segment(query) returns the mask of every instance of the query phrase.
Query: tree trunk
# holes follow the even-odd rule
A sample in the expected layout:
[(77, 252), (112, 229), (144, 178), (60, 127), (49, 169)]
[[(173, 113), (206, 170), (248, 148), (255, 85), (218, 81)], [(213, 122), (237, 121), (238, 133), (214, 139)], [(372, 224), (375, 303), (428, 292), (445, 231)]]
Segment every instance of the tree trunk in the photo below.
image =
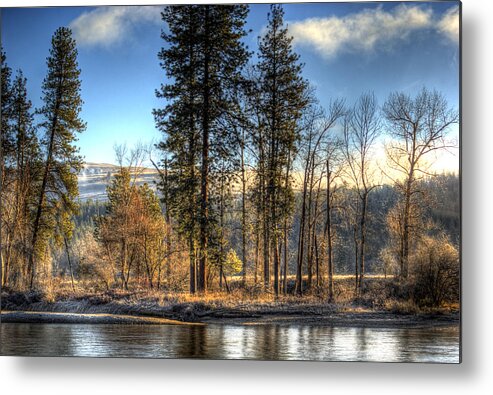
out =
[(161, 262), (158, 267), (158, 274), (157, 283), (156, 285), (158, 290), (160, 290), (161, 284), (161, 275), (162, 267)]
[(276, 234), (275, 236), (274, 234), (274, 242), (273, 240), (274, 246), (273, 245), (274, 255), (274, 293), (276, 297), (277, 298), (279, 294), (279, 266), (280, 268), (279, 259), (279, 247)]
[(165, 261), (166, 273), (168, 284), (171, 276), (171, 264), (170, 260), (171, 254), (171, 224), (169, 208), (168, 172), (168, 162), (166, 158), (164, 160), (164, 181), (165, 185), (164, 188), (165, 194), (164, 198), (165, 202), (165, 211), (166, 233), (166, 250)]
[(359, 244), (360, 250), (359, 254), (360, 262), (360, 266), (358, 286), (360, 293), (363, 286), (365, 270), (365, 257), (366, 235), (366, 220), (367, 214), (368, 196), (368, 192), (365, 191), (361, 199), (362, 209), (360, 221), (360, 246)]
[(126, 283), (125, 278), (126, 262), (127, 258), (126, 247), (126, 242), (125, 238), (122, 238), (121, 255), (121, 273), (122, 285), (122, 289), (125, 289), (125, 285)]
[(223, 271), (222, 276), (224, 278), (224, 282), (226, 287), (227, 293), (230, 293), (230, 289), (228, 284), (227, 279), (224, 273)]
[(196, 268), (195, 253), (195, 249), (193, 235), (194, 234), (190, 234), (189, 239), (189, 288), (190, 294), (195, 294), (196, 290)]
[(244, 128), (242, 130), (242, 140), (240, 150), (241, 148), (241, 169), (242, 191), (242, 283), (244, 287), (246, 283), (247, 268), (246, 255), (246, 181), (244, 156), (245, 134)]
[(221, 178), (220, 189), (220, 197), (219, 195), (220, 201), (220, 236), (219, 269), (219, 288), (222, 292), (222, 285), (223, 287), (222, 281), (224, 273), (224, 177), (222, 174)]
[(400, 255), (401, 273), (401, 278), (405, 280), (408, 276), (408, 267), (409, 245), (409, 235), (410, 231), (409, 229), (410, 225), (411, 197), (412, 182), (413, 174), (413, 170), (411, 166), (411, 170), (406, 184), (405, 197), (404, 218), (402, 242), (402, 251)]
[(355, 293), (357, 297), (358, 295), (359, 273), (358, 267), (359, 267), (358, 246), (359, 246), (357, 234), (357, 227), (355, 224), (353, 227), (353, 239), (355, 251), (354, 249), (355, 258), (355, 262), (354, 260), (355, 266)]
[[(259, 252), (260, 246), (260, 235), (259, 237), (260, 231), (260, 227), (258, 223), (257, 225), (255, 237), (255, 258), (254, 267), (254, 284), (256, 285), (258, 282), (258, 269), (260, 250)], [(258, 218), (258, 221), (260, 221), (260, 218)]]
[(75, 291), (74, 279), (73, 270), (72, 264), (70, 256), (68, 241), (66, 236), (64, 235), (63, 237), (68, 261), (71, 279), (71, 282), (72, 290)]
[(330, 191), (331, 175), (328, 159), (326, 163), (327, 169), (327, 175), (326, 198), (326, 212), (327, 234), (327, 252), (328, 274), (328, 302), (332, 303), (334, 299), (333, 280), (333, 263), (332, 259), (333, 255), (332, 244), (332, 230), (331, 211), (332, 207), (331, 200), (331, 189)]
[(274, 256), (273, 257), (273, 265), (274, 285), (273, 283), (275, 297), (277, 298), (279, 294), (279, 279), (280, 259), (278, 237), (278, 232), (277, 219), (278, 221), (277, 210), (278, 210), (277, 205), (276, 193), (274, 189), (274, 183), (272, 183), (271, 190), (272, 188), (271, 216), (274, 229), (272, 236), (272, 247)]
[(51, 169), (55, 133), (58, 121), (58, 114), (60, 103), (60, 101), (58, 97), (55, 108), (55, 114), (52, 122), (50, 134), (50, 142), (48, 148), (47, 158), (44, 171), (43, 178), (38, 201), (33, 229), (31, 248), (29, 256), (28, 270), (29, 282), (29, 288), (33, 289), (35, 274), (36, 276), (36, 268), (34, 258), (36, 246), (37, 243), (41, 217), (44, 203), (45, 195), (49, 173)]
[(308, 225), (307, 236), (308, 234), (307, 247), (307, 268), (308, 272), (307, 283), (307, 289), (311, 289), (312, 285), (313, 273), (313, 244), (312, 233), (314, 225), (313, 214), (313, 194), (314, 168), (315, 166), (313, 162), (311, 162), (310, 169), (310, 177), (308, 195), (308, 216), (307, 221)]
[(5, 250), (5, 258), (2, 250), (2, 267), (3, 271), (2, 284), (3, 287), (7, 286), (9, 277), (10, 267), (12, 242), (11, 241), (11, 236), (10, 232), (7, 233), (6, 242), (7, 247)]
[(320, 269), (319, 254), (319, 250), (317, 234), (315, 232), (314, 237), (314, 245), (315, 261), (316, 279), (316, 283), (317, 289), (320, 285)]
[(283, 276), (282, 290), (284, 295), (288, 294), (287, 293), (287, 288), (288, 266), (288, 234), (287, 215), (284, 220), (284, 230), (283, 234), (284, 238), (283, 249), (284, 249), (283, 270), (284, 275)]
[(304, 255), (304, 242), (305, 228), (306, 206), (307, 187), (308, 177), (308, 167), (309, 163), (307, 159), (307, 162), (305, 168), (303, 185), (302, 202), (299, 231), (298, 248), (297, 264), (296, 279), (296, 295), (301, 296), (303, 292), (302, 277), (302, 266)]
[(270, 282), (270, 248), (269, 244), (270, 238), (270, 231), (268, 215), (267, 213), (268, 199), (266, 188), (264, 188), (263, 199), (263, 226), (264, 230), (263, 235), (263, 258), (264, 280), (264, 286), (266, 290), (269, 288)]
[[(319, 252), (317, 238), (317, 222), (319, 214), (319, 203), (321, 187), (322, 177), (320, 176), (317, 187), (317, 190), (315, 196), (315, 203), (313, 219), (312, 234), (312, 247), (313, 251), (311, 260), (315, 258), (316, 284), (318, 287), (320, 284), (319, 261)], [(313, 254), (315, 255), (313, 258)], [(313, 179), (313, 174), (312, 177)], [(312, 265), (313, 267), (313, 262)]]

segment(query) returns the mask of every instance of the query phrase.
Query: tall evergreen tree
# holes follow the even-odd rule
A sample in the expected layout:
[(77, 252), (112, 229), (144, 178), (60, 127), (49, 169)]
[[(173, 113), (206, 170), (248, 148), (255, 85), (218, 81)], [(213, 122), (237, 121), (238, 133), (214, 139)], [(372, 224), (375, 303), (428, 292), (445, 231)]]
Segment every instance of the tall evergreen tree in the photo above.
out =
[(163, 161), (164, 170), (160, 186), (164, 196), (166, 209), (172, 216), (176, 223), (176, 230), (186, 238), (188, 244), (190, 261), (189, 269), (190, 275), (189, 282), (190, 292), (194, 293), (196, 289), (196, 255), (200, 196), (199, 191), (200, 179), (199, 164), (201, 147), (198, 123), (200, 106), (197, 70), (199, 66), (199, 49), (197, 37), (200, 19), (200, 7), (195, 5), (171, 6), (165, 8), (162, 14), (162, 19), (167, 25), (167, 30), (163, 30), (161, 37), (170, 45), (159, 52), (158, 57), (161, 61), (161, 66), (173, 83), (162, 85), (156, 92), (157, 97), (167, 99), (167, 105), (162, 109), (154, 109), (154, 115), (158, 129), (165, 135), (159, 146), (165, 157)]
[(6, 55), (2, 48), (0, 51), (1, 61), (1, 84), (0, 99), (1, 97), (0, 106), (1, 104), (0, 113), (1, 133), (2, 175), (2, 184), (5, 176), (4, 172), (7, 160), (14, 149), (13, 135), (10, 126), (11, 115), (12, 97), (12, 83), (11, 79), (12, 71), (6, 61)]
[(290, 211), (285, 209), (293, 195), (290, 181), (286, 184), (286, 172), (293, 160), (299, 139), (298, 123), (301, 117), (302, 111), (308, 103), (307, 94), (308, 83), (301, 75), (303, 65), (299, 61), (299, 56), (293, 51), (292, 40), (284, 23), (284, 12), (281, 5), (272, 5), (268, 20), (267, 32), (261, 39), (259, 47), (259, 62), (256, 68), (260, 76), (259, 88), (261, 89), (259, 104), (263, 111), (259, 132), (263, 132), (265, 136), (258, 138), (260, 152), (259, 157), (259, 168), (262, 174), (262, 183), (264, 222), (264, 283), (267, 287), (270, 282), (270, 259), (273, 254), (274, 291), (277, 296), (279, 290), (280, 244), (281, 225), (284, 217)]
[[(14, 145), (13, 140), (12, 130), (10, 126), (11, 116), (12, 91), (11, 84), (11, 69), (6, 62), (6, 55), (2, 48), (0, 51), (1, 61), (0, 116), (0, 167), (0, 222), (1, 258), (2, 268), (5, 269), (6, 261), (5, 256), (7, 252), (5, 246), (9, 243), (5, 243), (6, 232), (7, 226), (5, 226), (8, 216), (6, 215), (7, 203), (6, 194), (9, 189), (9, 180), (11, 175), (10, 166), (12, 162)], [(5, 280), (5, 275), (2, 270), (2, 284)]]
[(56, 230), (56, 217), (64, 212), (75, 213), (77, 209), (76, 198), (78, 194), (77, 176), (83, 165), (82, 159), (78, 154), (78, 149), (74, 144), (77, 139), (77, 133), (84, 131), (86, 126), (79, 116), (82, 108), (80, 72), (78, 65), (76, 43), (69, 28), (61, 27), (56, 30), (52, 38), (52, 47), (47, 61), (48, 71), (43, 83), (43, 98), (44, 106), (37, 111), (44, 118), (40, 126), (44, 129), (45, 133), (41, 143), (46, 152), (43, 173), (34, 222), (32, 236), (32, 250), (30, 254), (28, 270), (30, 287), (33, 288), (36, 271), (36, 261), (45, 246), (46, 239)]
[(241, 72), (249, 57), (249, 53), (241, 40), (247, 34), (244, 27), (248, 11), (248, 5), (214, 6), (205, 5), (202, 9), (202, 28), (199, 35), (202, 51), (200, 74), (200, 84), (202, 96), (201, 115), (200, 119), (202, 139), (201, 176), (201, 200), (200, 233), (199, 243), (201, 248), (198, 275), (198, 290), (202, 292), (206, 291), (207, 268), (209, 231), (209, 173), (211, 164), (214, 158), (210, 158), (211, 142), (217, 147), (225, 144), (231, 136), (228, 130), (224, 128), (222, 120), (230, 114), (236, 108), (231, 105), (236, 88), (243, 80)]
[(17, 261), (16, 269), (17, 274), (26, 273), (25, 263), (28, 257), (27, 251), (30, 245), (29, 235), (32, 223), (32, 213), (35, 206), (35, 198), (39, 189), (41, 157), (39, 143), (33, 123), (32, 103), (27, 96), (26, 79), (20, 70), (16, 76), (12, 85), (11, 124), (14, 140), (14, 150), (15, 154), (12, 159), (13, 177), (13, 188), (10, 188), (9, 197), (5, 196), (5, 200), (11, 207), (10, 214), (12, 223), (5, 229), (9, 233), (4, 271), (4, 285), (9, 279), (9, 272), (12, 261), (15, 257)]
[[(175, 164), (180, 164), (176, 176), (179, 177), (182, 172), (194, 181), (189, 185), (195, 193), (196, 163), (200, 169), (200, 182), (199, 211), (190, 223), (189, 232), (198, 224), (198, 246), (197, 291), (206, 292), (206, 286), (210, 231), (209, 215), (210, 205), (210, 171), (214, 161), (214, 144), (226, 144), (229, 136), (228, 129), (224, 127), (224, 118), (232, 114), (231, 100), (234, 90), (242, 81), (241, 71), (248, 59), (249, 53), (241, 40), (246, 34), (244, 27), (248, 10), (246, 5), (191, 6), (168, 6), (163, 13), (163, 19), (168, 25), (169, 33), (163, 33), (162, 38), (171, 44), (169, 48), (160, 52), (161, 63), (172, 83), (161, 87), (157, 94), (171, 102), (165, 109), (155, 111), (157, 125), (167, 136), (162, 148), (168, 151)], [(184, 149), (189, 149), (188, 155)], [(191, 279), (193, 269), (191, 264)]]

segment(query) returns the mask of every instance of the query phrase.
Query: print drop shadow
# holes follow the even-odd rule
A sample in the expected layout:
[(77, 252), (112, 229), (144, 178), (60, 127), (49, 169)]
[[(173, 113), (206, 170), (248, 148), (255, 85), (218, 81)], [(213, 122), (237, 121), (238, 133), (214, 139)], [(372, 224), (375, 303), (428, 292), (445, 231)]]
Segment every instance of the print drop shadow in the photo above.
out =
[(370, 383), (384, 379), (391, 383), (412, 378), (420, 380), (422, 384), (442, 379), (457, 381), (473, 377), (477, 374), (480, 349), (479, 322), (481, 290), (477, 286), (479, 278), (481, 259), (480, 236), (474, 233), (479, 229), (473, 225), (480, 222), (482, 209), (477, 200), (479, 195), (478, 191), (482, 181), (481, 162), (477, 154), (481, 144), (478, 121), (479, 117), (475, 94), (480, 86), (478, 67), (479, 41), (477, 23), (468, 15), (463, 15), (462, 26), (462, 118), (462, 160), (468, 165), (462, 167), (462, 222), (462, 312), (462, 336), (463, 362), (460, 367), (441, 364), (349, 363), (343, 362), (322, 363), (308, 362), (287, 362), (237, 361), (228, 360), (218, 361), (130, 359), (56, 358), (29, 358), (21, 357), (13, 358), (12, 362), (32, 380), (47, 374), (62, 374), (76, 377), (82, 373), (97, 381), (111, 379), (127, 375), (133, 375), (139, 379), (158, 378), (164, 381), (168, 378), (188, 380), (192, 371), (196, 380), (216, 378), (226, 382), (252, 379), (269, 381), (282, 378), (302, 376), (304, 380), (329, 381), (334, 378), (341, 380), (352, 380), (355, 376)]

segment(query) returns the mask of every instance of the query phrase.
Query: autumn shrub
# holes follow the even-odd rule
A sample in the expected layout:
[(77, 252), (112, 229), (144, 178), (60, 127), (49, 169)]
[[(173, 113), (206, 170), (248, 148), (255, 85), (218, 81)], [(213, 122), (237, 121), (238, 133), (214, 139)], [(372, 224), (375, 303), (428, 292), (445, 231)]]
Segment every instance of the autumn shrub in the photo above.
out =
[(456, 248), (445, 235), (440, 235), (436, 237), (427, 237), (422, 239), (411, 259), (411, 268), (412, 298), (417, 305), (424, 307), (438, 307), (447, 302), (457, 302), (459, 299), (459, 284), (460, 280), (459, 265), (459, 255)]

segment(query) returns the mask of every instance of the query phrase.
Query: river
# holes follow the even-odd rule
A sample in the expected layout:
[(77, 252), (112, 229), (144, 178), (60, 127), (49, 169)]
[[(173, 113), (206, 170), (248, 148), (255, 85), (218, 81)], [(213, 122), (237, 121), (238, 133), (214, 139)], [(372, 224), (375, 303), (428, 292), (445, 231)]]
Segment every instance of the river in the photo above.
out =
[(420, 329), (397, 329), (285, 325), (261, 325), (257, 326), (213, 325), (200, 326), (186, 325), (121, 325), (77, 324), (15, 324), (1, 323), (0, 328), (0, 355), (39, 356), (127, 357), (158, 358), (239, 359), (272, 360), (362, 361), (391, 362), (426, 362), (459, 363), (459, 330), (458, 326)]

